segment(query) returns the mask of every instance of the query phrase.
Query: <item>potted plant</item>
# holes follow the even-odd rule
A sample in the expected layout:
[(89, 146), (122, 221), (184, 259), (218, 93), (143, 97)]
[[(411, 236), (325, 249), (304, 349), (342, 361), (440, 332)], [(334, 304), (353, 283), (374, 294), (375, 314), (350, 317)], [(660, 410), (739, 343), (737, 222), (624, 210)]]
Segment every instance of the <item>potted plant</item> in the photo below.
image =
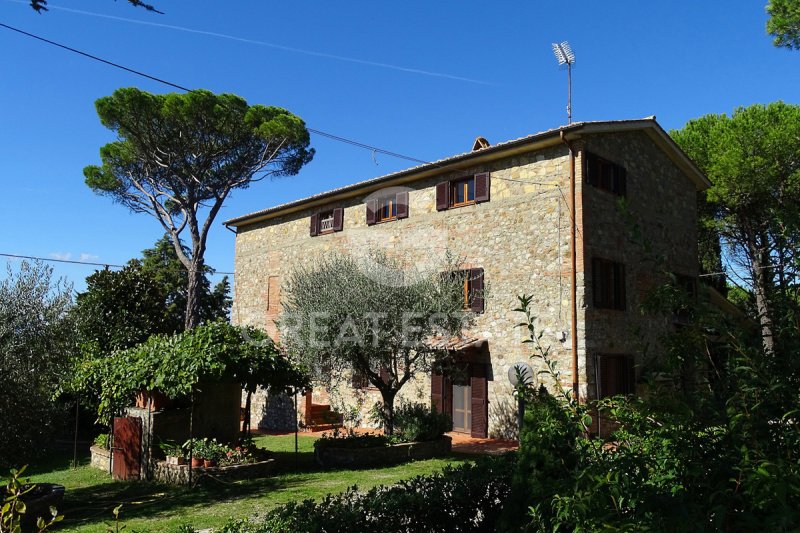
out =
[(162, 441), (159, 445), (160, 448), (165, 455), (167, 464), (176, 465), (182, 465), (187, 464), (184, 455), (183, 448), (173, 441)]
[(204, 462), (204, 467), (208, 468), (217, 466), (219, 460), (224, 457), (227, 451), (227, 447), (216, 442), (216, 439), (209, 440), (205, 439)]
[(192, 438), (186, 441), (181, 447), (185, 450), (184, 454), (191, 457), (191, 467), (195, 468), (204, 466), (204, 456), (206, 453), (207, 444), (207, 439)]

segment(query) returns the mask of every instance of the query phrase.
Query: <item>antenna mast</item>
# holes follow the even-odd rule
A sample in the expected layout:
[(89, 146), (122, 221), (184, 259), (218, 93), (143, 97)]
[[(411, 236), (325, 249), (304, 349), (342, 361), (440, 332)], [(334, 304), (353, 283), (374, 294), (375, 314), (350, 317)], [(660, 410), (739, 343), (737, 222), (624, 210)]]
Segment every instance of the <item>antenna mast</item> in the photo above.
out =
[(552, 43), (552, 48), (559, 65), (567, 65), (568, 75), (568, 101), (567, 105), (568, 123), (571, 124), (572, 120), (572, 92), (571, 69), (575, 61), (575, 56), (568, 42), (565, 41), (559, 44), (557, 43)]

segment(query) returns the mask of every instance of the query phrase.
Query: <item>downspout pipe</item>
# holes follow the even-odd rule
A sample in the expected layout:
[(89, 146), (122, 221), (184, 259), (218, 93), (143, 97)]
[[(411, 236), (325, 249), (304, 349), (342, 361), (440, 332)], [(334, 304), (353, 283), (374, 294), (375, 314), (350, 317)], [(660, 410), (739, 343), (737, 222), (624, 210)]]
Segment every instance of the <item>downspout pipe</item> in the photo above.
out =
[(570, 267), (571, 319), (570, 332), (572, 357), (571, 366), (573, 398), (579, 402), (578, 355), (577, 318), (577, 270), (576, 243), (577, 227), (576, 204), (576, 175), (575, 152), (571, 143), (567, 139), (563, 128), (560, 132), (560, 139), (569, 148), (570, 170), (569, 183), (570, 187), (569, 200), (569, 206), (571, 226), (570, 233), (570, 247), (571, 263)]

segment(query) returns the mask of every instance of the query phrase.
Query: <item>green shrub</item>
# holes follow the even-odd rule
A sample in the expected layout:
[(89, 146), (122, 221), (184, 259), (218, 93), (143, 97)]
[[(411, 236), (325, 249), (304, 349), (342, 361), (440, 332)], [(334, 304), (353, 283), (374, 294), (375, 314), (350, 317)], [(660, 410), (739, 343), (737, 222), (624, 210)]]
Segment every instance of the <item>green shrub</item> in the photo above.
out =
[(526, 408), (518, 455), (518, 465), (513, 477), (511, 494), (503, 512), (502, 529), (508, 531), (523, 530), (534, 519), (540, 526), (538, 530), (545, 531), (555, 529), (549, 503), (567, 484), (579, 460), (576, 442), (580, 435), (578, 422), (572, 412), (564, 408), (560, 400), (544, 391), (531, 393), (526, 401)]
[(222, 529), (222, 533), (288, 533), (357, 531), (362, 533), (439, 532), (478, 532), (494, 530), (500, 511), (509, 491), (510, 481), (515, 462), (513, 456), (482, 457), (475, 463), (468, 463), (453, 467), (448, 466), (440, 473), (429, 476), (419, 476), (390, 487), (380, 486), (363, 493), (354, 487), (342, 493), (328, 496), (318, 503), (311, 500), (292, 502), (269, 512), (261, 522), (231, 521)]
[(452, 429), (452, 420), (448, 414), (436, 412), (433, 408), (421, 403), (403, 403), (394, 411), (394, 424), (395, 432), (405, 441), (427, 441), (437, 439)]
[(94, 440), (94, 445), (106, 450), (110, 450), (111, 439), (111, 435), (107, 433), (103, 433), (96, 436)]
[(328, 447), (343, 448), (363, 448), (387, 446), (401, 441), (398, 437), (372, 433), (355, 433), (351, 430), (344, 432), (339, 431), (338, 428), (330, 433), (325, 433), (318, 439), (314, 443), (314, 449), (324, 449)]

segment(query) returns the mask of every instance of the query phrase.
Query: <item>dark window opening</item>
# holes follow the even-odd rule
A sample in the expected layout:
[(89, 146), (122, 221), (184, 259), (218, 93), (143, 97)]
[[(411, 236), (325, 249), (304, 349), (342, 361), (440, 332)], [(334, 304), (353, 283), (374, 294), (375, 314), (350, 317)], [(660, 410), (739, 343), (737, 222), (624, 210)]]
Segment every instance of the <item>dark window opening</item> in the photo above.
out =
[(690, 325), (691, 321), (692, 309), (697, 297), (697, 283), (695, 278), (688, 276), (677, 274), (675, 276), (675, 288), (682, 293), (683, 298), (677, 298), (673, 311), (673, 323), (680, 326)]
[(598, 359), (599, 364), (600, 392), (600, 399), (618, 395), (626, 395), (635, 393), (635, 369), (633, 357), (628, 355), (600, 355)]
[(626, 196), (626, 180), (627, 182), (626, 169), (622, 166), (590, 153), (586, 153), (586, 157), (587, 161), (586, 165), (587, 179), (588, 183), (598, 188), (620, 196)]
[(607, 309), (626, 310), (625, 273), (625, 268), (623, 264), (608, 260), (594, 257), (592, 261), (593, 295), (594, 308)]

